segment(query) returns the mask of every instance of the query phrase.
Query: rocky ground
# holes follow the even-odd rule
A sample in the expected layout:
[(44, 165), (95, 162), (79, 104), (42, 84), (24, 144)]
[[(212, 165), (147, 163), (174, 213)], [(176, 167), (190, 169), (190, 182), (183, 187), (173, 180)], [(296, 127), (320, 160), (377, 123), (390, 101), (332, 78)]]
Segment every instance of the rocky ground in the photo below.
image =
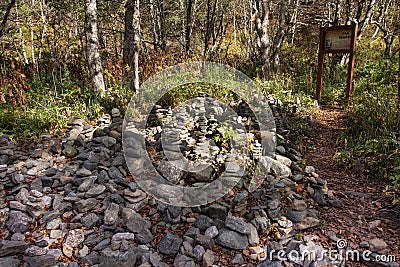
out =
[[(125, 160), (121, 141), (122, 121), (118, 110), (114, 109), (111, 114), (100, 120), (98, 127), (91, 126), (80, 119), (74, 119), (65, 135), (56, 136), (42, 135), (39, 144), (15, 144), (6, 136), (0, 136), (0, 266), (223, 266), (352, 266), (353, 262), (337, 257), (330, 257), (326, 254), (317, 260), (296, 258), (296, 254), (313, 253), (320, 255), (326, 249), (352, 249), (335, 242), (339, 239), (333, 231), (327, 240), (320, 236), (321, 211), (332, 209), (340, 212), (343, 202), (327, 186), (327, 182), (319, 176), (313, 166), (303, 164), (303, 158), (297, 147), (289, 142), (279, 142), (274, 157), (262, 156), (260, 160), (263, 172), (257, 178), (259, 188), (250, 190), (249, 179), (243, 179), (224, 197), (208, 205), (189, 208), (170, 206), (158, 201), (140, 189), (128, 170)], [(271, 103), (277, 123), (277, 133), (284, 136), (288, 133), (279, 100)], [(364, 247), (377, 255), (390, 252), (386, 243), (377, 237), (365, 241)], [(394, 263), (376, 263), (368, 266), (399, 266)]]

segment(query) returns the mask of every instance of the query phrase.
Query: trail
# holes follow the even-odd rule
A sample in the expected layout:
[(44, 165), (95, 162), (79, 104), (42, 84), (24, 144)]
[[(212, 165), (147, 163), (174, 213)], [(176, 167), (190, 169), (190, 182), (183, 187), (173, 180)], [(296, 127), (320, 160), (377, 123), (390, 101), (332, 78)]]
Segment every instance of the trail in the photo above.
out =
[[(400, 213), (391, 204), (385, 193), (385, 182), (370, 178), (364, 174), (362, 165), (350, 168), (336, 158), (342, 150), (340, 134), (346, 129), (344, 114), (342, 110), (326, 108), (322, 108), (317, 110), (311, 123), (312, 127), (310, 135), (303, 140), (303, 152), (306, 164), (314, 166), (318, 174), (328, 182), (328, 188), (332, 190), (334, 195), (342, 204), (341, 208), (328, 207), (320, 209), (321, 217), (324, 221), (320, 233), (328, 237), (328, 231), (334, 231), (338, 238), (345, 239), (352, 249), (359, 249), (360, 242), (370, 240), (374, 238), (379, 238), (388, 244), (387, 253), (396, 255), (397, 262), (400, 262), (399, 248), (400, 244)], [(353, 262), (348, 262), (345, 266), (359, 266)], [(331, 242), (327, 237), (327, 242)]]

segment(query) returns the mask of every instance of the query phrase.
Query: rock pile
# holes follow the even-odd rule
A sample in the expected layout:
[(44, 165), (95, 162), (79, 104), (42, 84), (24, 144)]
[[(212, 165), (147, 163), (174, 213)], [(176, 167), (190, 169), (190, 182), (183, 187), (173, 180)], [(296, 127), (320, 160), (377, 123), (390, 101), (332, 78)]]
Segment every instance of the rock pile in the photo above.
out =
[[(70, 129), (61, 142), (55, 137), (44, 135), (34, 151), (25, 151), (23, 146), (16, 145), (6, 136), (0, 136), (0, 266), (70, 266), (204, 266), (325, 266), (329, 263), (338, 266), (343, 262), (325, 258), (319, 262), (295, 259), (288, 259), (287, 263), (270, 251), (320, 251), (324, 249), (316, 241), (314, 236), (305, 236), (299, 240), (296, 233), (319, 225), (317, 205), (340, 207), (340, 203), (329, 190), (325, 181), (316, 174), (313, 166), (301, 166), (301, 155), (296, 147), (289, 143), (279, 143), (274, 156), (260, 156), (261, 171), (255, 174), (254, 185), (244, 178), (224, 197), (215, 202), (205, 206), (186, 208), (167, 205), (153, 198), (142, 190), (129, 173), (123, 153), (121, 141), (122, 122), (119, 110), (113, 109), (110, 115), (104, 116), (96, 129), (77, 118), (71, 121)], [(279, 104), (272, 98), (270, 104), (279, 120)], [(196, 182), (209, 181), (209, 171), (202, 177), (196, 177)], [(162, 163), (157, 167), (161, 172), (168, 171)], [(379, 242), (371, 242), (370, 246), (380, 246)], [(160, 134), (155, 127), (148, 130)], [(180, 176), (175, 182), (182, 181)], [(179, 132), (186, 138), (185, 132)]]

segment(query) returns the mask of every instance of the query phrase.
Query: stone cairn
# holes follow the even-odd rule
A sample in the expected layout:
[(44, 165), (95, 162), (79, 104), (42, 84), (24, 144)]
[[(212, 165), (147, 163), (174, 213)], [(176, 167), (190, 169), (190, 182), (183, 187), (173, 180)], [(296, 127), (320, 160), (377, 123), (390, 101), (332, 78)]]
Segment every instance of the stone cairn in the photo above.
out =
[[(119, 109), (113, 109), (109, 115), (102, 116), (96, 129), (77, 117), (69, 123), (70, 128), (64, 138), (42, 135), (42, 142), (32, 146), (14, 144), (7, 136), (0, 136), (0, 266), (108, 266), (147, 266), (343, 266), (344, 261), (333, 261), (326, 257), (319, 261), (299, 260), (282, 261), (274, 254), (269, 258), (270, 251), (308, 251), (316, 253), (324, 249), (318, 242), (318, 236), (297, 234), (319, 225), (318, 210), (328, 205), (340, 208), (341, 203), (327, 187), (327, 182), (320, 178), (313, 167), (301, 165), (301, 155), (296, 146), (287, 142), (279, 143), (274, 156), (263, 156), (260, 143), (254, 141), (253, 157), (260, 162), (261, 170), (253, 175), (256, 187), (244, 179), (224, 197), (213, 203), (202, 207), (184, 208), (167, 205), (154, 199), (139, 188), (130, 174), (126, 165), (121, 142), (122, 121)], [(168, 146), (162, 148), (160, 141), (165, 130), (179, 129), (178, 134), (171, 134), (172, 142), (177, 142), (188, 159), (200, 159), (210, 165), (209, 170), (188, 178), (194, 183), (208, 182), (214, 173), (218, 173), (218, 164), (227, 160), (223, 156), (224, 147), (207, 143), (203, 137), (212, 136), (218, 129), (217, 111), (210, 114), (200, 106), (200, 116), (191, 122), (186, 119), (186, 111), (179, 110), (173, 115), (172, 109), (155, 107), (155, 119), (169, 121), (175, 115), (177, 126), (163, 129), (159, 125), (149, 126), (146, 130), (148, 144), (155, 144), (156, 150), (168, 151)], [(275, 115), (278, 127), (283, 116), (278, 100), (270, 98), (270, 105)], [(162, 166), (166, 161), (163, 154), (157, 163), (160, 174), (164, 171)], [(387, 247), (383, 243), (375, 247), (375, 255)], [(183, 184), (183, 176), (177, 175), (174, 182)], [(241, 120), (248, 120), (249, 114), (241, 113)], [(304, 191), (298, 192), (297, 185), (302, 185)], [(332, 243), (338, 238), (332, 234)], [(286, 128), (278, 131), (284, 135)], [(174, 156), (175, 151), (170, 151), (170, 157)]]

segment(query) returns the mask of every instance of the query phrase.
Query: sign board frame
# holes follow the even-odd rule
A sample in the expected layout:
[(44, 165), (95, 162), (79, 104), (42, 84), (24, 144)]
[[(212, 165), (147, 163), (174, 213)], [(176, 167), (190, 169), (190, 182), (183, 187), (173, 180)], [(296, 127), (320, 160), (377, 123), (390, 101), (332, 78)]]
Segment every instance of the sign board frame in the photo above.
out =
[(316, 93), (316, 98), (319, 104), (321, 99), (322, 93), (322, 79), (324, 67), (324, 55), (327, 54), (346, 53), (350, 54), (349, 58), (348, 69), (347, 81), (346, 96), (347, 101), (349, 101), (352, 90), (352, 83), (354, 72), (355, 57), (358, 25), (354, 23), (350, 25), (341, 26), (325, 27), (320, 27), (320, 39), (318, 57), (318, 71)]

